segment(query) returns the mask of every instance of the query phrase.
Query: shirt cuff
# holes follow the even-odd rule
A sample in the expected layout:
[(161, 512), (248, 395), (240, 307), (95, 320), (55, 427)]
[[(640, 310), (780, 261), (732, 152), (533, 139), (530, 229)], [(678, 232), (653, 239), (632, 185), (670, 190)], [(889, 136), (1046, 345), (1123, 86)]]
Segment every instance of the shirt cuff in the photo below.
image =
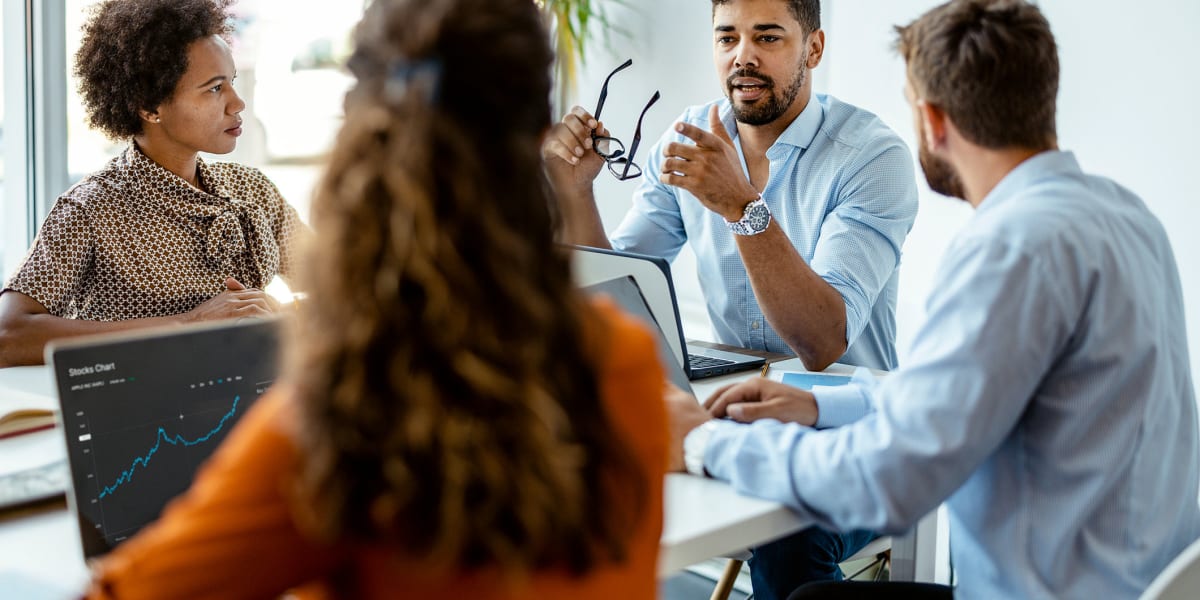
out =
[(818, 410), (818, 417), (814, 427), (820, 429), (838, 427), (852, 423), (866, 416), (872, 411), (872, 407), (862, 387), (857, 385), (844, 385), (840, 386), (814, 386), (812, 390)]
[(710, 421), (713, 425), (704, 450), (704, 469), (711, 478), (729, 481), (731, 476), (730, 471), (736, 467), (736, 462), (727, 448), (736, 441), (737, 436), (747, 425), (724, 419), (717, 419)]

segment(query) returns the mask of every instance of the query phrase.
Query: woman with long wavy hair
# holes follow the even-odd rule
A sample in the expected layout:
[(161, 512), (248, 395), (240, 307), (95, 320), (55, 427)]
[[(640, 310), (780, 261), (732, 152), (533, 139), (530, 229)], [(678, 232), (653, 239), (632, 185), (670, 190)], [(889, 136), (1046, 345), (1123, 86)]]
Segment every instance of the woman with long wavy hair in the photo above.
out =
[(270, 597), (289, 589), (343, 597), (542, 598), (653, 598), (666, 452), (663, 381), (651, 336), (608, 303), (586, 300), (572, 284), (567, 255), (555, 242), (555, 216), (539, 158), (540, 139), (550, 123), (550, 49), (538, 12), (530, 0), (374, 0), (356, 31), (356, 50), (348, 66), (359, 81), (347, 96), (345, 123), (315, 196), (312, 217), (316, 238), (307, 261), (309, 300), (299, 313), (288, 346), (291, 357), (282, 383), (260, 399), (201, 472), (192, 488), (154, 524), (115, 551), (97, 570), (91, 593), (98, 597)]

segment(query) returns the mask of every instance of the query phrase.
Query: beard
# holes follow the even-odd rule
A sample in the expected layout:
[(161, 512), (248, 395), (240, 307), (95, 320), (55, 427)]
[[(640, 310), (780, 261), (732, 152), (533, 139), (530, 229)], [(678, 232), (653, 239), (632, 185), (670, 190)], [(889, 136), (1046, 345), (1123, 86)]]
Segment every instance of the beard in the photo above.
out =
[[(726, 83), (726, 93), (731, 102), (735, 119), (739, 122), (753, 126), (765, 125), (774, 121), (784, 114), (793, 103), (807, 79), (807, 71), (806, 62), (802, 62), (796, 76), (790, 85), (780, 94), (776, 94), (776, 87), (774, 79), (749, 69), (739, 69), (728, 77)], [(765, 92), (764, 96), (750, 104), (740, 104), (733, 99), (733, 80), (744, 77), (762, 80)]]
[(920, 139), (918, 154), (919, 162), (929, 187), (935, 192), (965, 201), (965, 191), (960, 177), (951, 164), (944, 160), (932, 154), (928, 149), (925, 143), (925, 137), (923, 131), (919, 133)]

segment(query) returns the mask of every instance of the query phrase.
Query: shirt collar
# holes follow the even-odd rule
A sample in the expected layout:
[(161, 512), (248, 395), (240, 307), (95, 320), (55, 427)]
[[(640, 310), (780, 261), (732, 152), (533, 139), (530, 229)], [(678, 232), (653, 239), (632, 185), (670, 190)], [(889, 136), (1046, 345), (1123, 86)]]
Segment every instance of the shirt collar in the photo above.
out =
[(221, 178), (208, 166), (202, 158), (197, 157), (197, 167), (199, 179), (212, 193), (196, 188), (180, 177), (157, 163), (142, 152), (135, 142), (131, 142), (125, 153), (125, 159), (134, 172), (154, 188), (170, 190), (182, 197), (208, 203), (219, 202), (230, 197)]
[(1024, 189), (1037, 182), (1051, 177), (1081, 174), (1082, 171), (1073, 153), (1068, 151), (1048, 150), (1032, 156), (1019, 164), (1004, 177), (985, 197), (977, 209), (977, 214), (981, 214), (1013, 197), (1019, 196)]
[[(807, 149), (817, 134), (823, 121), (824, 110), (816, 94), (813, 93), (804, 109), (780, 135), (772, 146), (773, 148), (781, 144)], [(737, 129), (731, 102), (726, 98), (721, 100), (720, 112), (722, 121), (730, 135), (732, 139), (737, 139)]]

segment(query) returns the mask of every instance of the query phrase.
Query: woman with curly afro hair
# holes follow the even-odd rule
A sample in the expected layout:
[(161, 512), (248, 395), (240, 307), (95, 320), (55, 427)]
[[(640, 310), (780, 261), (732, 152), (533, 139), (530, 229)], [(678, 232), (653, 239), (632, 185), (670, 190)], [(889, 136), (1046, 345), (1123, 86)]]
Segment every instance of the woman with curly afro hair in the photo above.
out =
[(229, 45), (229, 0), (109, 0), (94, 7), (76, 57), (76, 72), (90, 125), (129, 146), (102, 169), (82, 179), (57, 200), (20, 268), (0, 292), (0, 366), (41, 363), (44, 344), (52, 339), (147, 326), (271, 314), (279, 308), (261, 289), (277, 275), (291, 279), (297, 238), (307, 230), (271, 182), (256, 169), (231, 163), (206, 163), (197, 153), (226, 154), (234, 149), (241, 131), (243, 102), (233, 87), (236, 71)]

